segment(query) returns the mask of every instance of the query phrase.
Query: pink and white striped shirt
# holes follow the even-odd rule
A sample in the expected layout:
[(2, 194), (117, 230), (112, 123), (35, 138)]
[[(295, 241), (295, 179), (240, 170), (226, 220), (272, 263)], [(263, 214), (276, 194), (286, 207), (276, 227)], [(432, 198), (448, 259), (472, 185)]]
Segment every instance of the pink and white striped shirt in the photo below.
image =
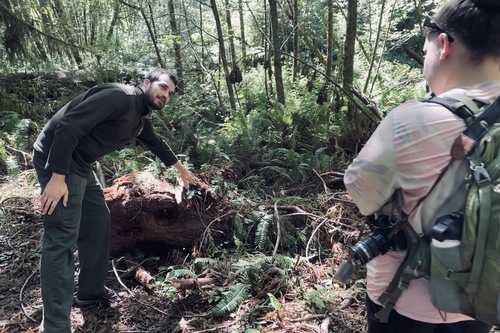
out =
[[(410, 222), (417, 233), (429, 233), (437, 218), (446, 214), (463, 209), (466, 194), (465, 177), (468, 172), (467, 160), (453, 161), (440, 181), (420, 205), (419, 200), (428, 194), (441, 172), (451, 160), (450, 152), (453, 141), (465, 130), (464, 121), (439, 104), (412, 101), (395, 108), (382, 121), (345, 173), (344, 181), (346, 188), (362, 214), (384, 213), (381, 209), (391, 198), (395, 192), (399, 191), (403, 211), (410, 216)], [(464, 315), (447, 313), (445, 322), (437, 309), (431, 304), (428, 279), (423, 278), (412, 281), (396, 303), (395, 310), (400, 314), (415, 320), (430, 323), (450, 323), (472, 319)], [(369, 298), (378, 304), (377, 299), (385, 290), (405, 256), (405, 251), (390, 251), (384, 255), (380, 255), (367, 264), (367, 290)], [(500, 94), (500, 81), (491, 81), (472, 87), (454, 89), (442, 95), (461, 93), (488, 103), (493, 102)]]

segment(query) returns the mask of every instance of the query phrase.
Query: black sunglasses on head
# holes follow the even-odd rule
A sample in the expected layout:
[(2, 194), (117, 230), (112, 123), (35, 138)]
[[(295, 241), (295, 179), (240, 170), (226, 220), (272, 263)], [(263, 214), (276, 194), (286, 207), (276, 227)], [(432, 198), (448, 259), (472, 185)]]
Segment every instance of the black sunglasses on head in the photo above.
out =
[(424, 23), (424, 27), (426, 27), (435, 31), (439, 33), (445, 33), (448, 37), (448, 39), (450, 43), (454, 42), (454, 38), (448, 33), (440, 27), (438, 23), (431, 17), (428, 14), (425, 18)]

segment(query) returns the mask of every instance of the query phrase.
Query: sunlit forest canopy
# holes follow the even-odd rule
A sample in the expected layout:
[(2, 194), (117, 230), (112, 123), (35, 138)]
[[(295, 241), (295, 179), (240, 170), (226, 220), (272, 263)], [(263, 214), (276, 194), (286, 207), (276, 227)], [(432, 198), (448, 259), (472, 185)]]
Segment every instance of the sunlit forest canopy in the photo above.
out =
[[(266, 147), (314, 152), (320, 149), (331, 158), (355, 154), (385, 113), (404, 101), (422, 96), (426, 92), (420, 62), (423, 43), (422, 26), (423, 17), (437, 6), (437, 1), (406, 2), (391, 0), (366, 1), (346, 0), (305, 1), (301, 0), (274, 1), (232, 0), (182, 1), (90, 0), (4, 0), (0, 5), (0, 69), (5, 76), (0, 111), (17, 113), (20, 119), (27, 118), (38, 123), (77, 93), (99, 82), (111, 80), (135, 85), (149, 68), (159, 66), (167, 68), (180, 78), (176, 97), (169, 106), (169, 115), (157, 123), (176, 149), (189, 155), (197, 166), (246, 154), (258, 160), (266, 158), (260, 149)], [(193, 142), (198, 142), (196, 149), (189, 148)], [(333, 168), (327, 163), (322, 169)], [(252, 142), (257, 136), (262, 142)]]

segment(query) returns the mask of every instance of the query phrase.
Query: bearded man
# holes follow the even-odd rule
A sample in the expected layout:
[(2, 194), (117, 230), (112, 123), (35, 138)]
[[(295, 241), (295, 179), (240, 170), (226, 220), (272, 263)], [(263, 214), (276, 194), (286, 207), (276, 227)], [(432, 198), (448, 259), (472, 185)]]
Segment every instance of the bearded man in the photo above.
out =
[[(114, 83), (100, 84), (79, 95), (58, 111), (48, 122), (40, 133), (34, 146), (33, 161), (41, 188), (41, 202), (44, 230), (40, 268), (43, 305), (43, 318), (39, 331), (47, 333), (71, 333), (70, 311), (73, 304), (81, 306), (105, 302), (109, 292), (105, 285), (109, 262), (110, 213), (105, 201), (102, 188), (91, 166), (97, 159), (122, 147), (136, 138), (155, 154), (167, 167), (173, 166), (178, 170), (185, 188), (197, 182), (196, 178), (177, 158), (170, 147), (154, 131), (151, 119), (152, 111), (162, 109), (168, 103), (176, 88), (177, 79), (162, 68), (155, 68), (147, 74), (142, 83), (137, 87)], [(75, 245), (78, 250), (79, 266), (78, 291), (74, 294), (74, 261), (73, 252)]]

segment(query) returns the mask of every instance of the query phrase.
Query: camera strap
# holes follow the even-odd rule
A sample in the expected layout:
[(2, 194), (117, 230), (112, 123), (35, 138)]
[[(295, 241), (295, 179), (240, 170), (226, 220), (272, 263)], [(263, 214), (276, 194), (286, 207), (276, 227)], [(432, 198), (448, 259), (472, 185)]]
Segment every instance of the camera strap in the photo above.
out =
[[(426, 267), (417, 267), (408, 265), (409, 263), (418, 262), (417, 257), (426, 257), (426, 253), (420, 253), (419, 249), (425, 249), (425, 246), (420, 246), (423, 240), (421, 238), (415, 231), (407, 220), (401, 223), (401, 227), (402, 231), (407, 239), (407, 252), (404, 261), (399, 267), (390, 283), (382, 295), (377, 300), (384, 306), (374, 315), (381, 323), (387, 323), (391, 312), (394, 308), (397, 301), (403, 292), (403, 291), (407, 289), (411, 280), (425, 276)], [(423, 265), (427, 265), (427, 262), (422, 262)]]

